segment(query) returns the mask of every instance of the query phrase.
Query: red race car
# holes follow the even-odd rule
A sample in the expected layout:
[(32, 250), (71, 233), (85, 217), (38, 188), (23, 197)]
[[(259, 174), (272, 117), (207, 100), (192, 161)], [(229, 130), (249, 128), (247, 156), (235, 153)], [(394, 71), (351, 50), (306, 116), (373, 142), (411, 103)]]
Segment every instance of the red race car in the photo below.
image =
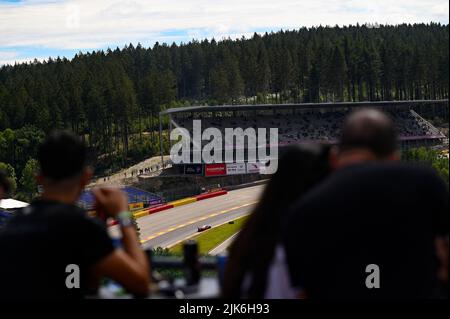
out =
[(211, 225), (204, 225), (202, 226), (197, 228), (197, 231), (200, 232), (210, 229), (211, 229)]

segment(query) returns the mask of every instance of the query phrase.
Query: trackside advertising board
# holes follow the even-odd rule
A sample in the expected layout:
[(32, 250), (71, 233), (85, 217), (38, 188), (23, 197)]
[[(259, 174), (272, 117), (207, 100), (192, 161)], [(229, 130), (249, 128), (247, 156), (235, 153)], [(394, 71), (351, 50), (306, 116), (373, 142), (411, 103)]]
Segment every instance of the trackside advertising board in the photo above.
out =
[(226, 164), (226, 174), (229, 175), (245, 174), (246, 172), (246, 167), (245, 163), (230, 163)]
[(204, 166), (201, 164), (185, 164), (184, 169), (184, 173), (187, 175), (202, 175), (203, 171), (202, 167)]
[(224, 163), (219, 163), (215, 164), (206, 164), (205, 167), (205, 175), (206, 177), (217, 176), (222, 176), (226, 175), (226, 164)]
[(131, 203), (127, 206), (129, 206), (129, 210), (132, 211), (142, 209), (144, 208), (144, 204), (143, 202), (140, 202), (136, 203)]
[(246, 170), (247, 174), (256, 173), (260, 173), (260, 163), (256, 162), (257, 163), (246, 163)]

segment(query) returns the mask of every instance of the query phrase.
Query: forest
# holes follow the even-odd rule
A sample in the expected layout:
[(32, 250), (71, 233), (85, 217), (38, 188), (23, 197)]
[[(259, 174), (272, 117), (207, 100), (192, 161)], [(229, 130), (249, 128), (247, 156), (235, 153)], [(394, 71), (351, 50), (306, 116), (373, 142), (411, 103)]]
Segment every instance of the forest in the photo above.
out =
[(37, 145), (51, 129), (69, 129), (84, 138), (92, 153), (98, 174), (117, 169), (156, 154), (159, 149), (158, 114), (162, 109), (181, 106), (262, 103), (285, 103), (384, 100), (435, 99), (448, 98), (449, 80), (449, 25), (423, 24), (382, 25), (375, 27), (367, 25), (304, 28), (254, 35), (250, 38), (210, 40), (193, 40), (187, 43), (175, 44), (156, 43), (151, 47), (130, 44), (123, 47), (77, 54), (73, 57), (50, 57), (45, 61), (0, 66), (0, 162), (20, 173), (33, 166)]

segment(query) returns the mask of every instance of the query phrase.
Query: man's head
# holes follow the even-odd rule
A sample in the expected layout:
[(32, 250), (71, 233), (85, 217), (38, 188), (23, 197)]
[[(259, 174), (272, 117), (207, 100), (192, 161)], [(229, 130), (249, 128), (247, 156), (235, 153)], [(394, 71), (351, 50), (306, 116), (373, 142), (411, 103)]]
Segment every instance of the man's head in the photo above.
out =
[(38, 183), (43, 185), (45, 197), (60, 199), (66, 202), (75, 202), (92, 176), (92, 171), (86, 166), (86, 148), (83, 142), (76, 136), (71, 133), (64, 131), (55, 131), (48, 136), (44, 142), (39, 148), (38, 153), (38, 160), (40, 164), (40, 173), (38, 177)]
[(10, 191), (11, 187), (11, 183), (8, 176), (6, 172), (2, 170), (0, 170), (0, 200), (4, 198)]
[(397, 133), (394, 124), (390, 118), (380, 111), (373, 109), (363, 109), (350, 114), (345, 121), (340, 139), (339, 144), (331, 153), (331, 163), (332, 167), (337, 168), (357, 163), (371, 161), (383, 161), (398, 160), (399, 156), (397, 150)]

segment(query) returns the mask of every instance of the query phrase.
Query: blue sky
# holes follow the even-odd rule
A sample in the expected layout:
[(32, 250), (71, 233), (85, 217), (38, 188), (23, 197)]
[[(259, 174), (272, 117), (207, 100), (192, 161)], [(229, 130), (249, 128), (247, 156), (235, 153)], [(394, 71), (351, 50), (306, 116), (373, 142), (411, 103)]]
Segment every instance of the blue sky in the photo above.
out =
[(126, 44), (139, 42), (145, 46), (153, 45), (156, 41), (170, 43), (188, 42), (194, 38), (199, 39), (250, 36), (255, 32), (274, 31), (321, 25), (342, 25), (370, 23), (393, 24), (405, 23), (436, 22), (448, 24), (449, 0), (370, 0), (233, 0), (44, 0), (0, 0), (0, 65), (58, 56), (72, 58), (76, 53), (109, 48), (122, 47)]

